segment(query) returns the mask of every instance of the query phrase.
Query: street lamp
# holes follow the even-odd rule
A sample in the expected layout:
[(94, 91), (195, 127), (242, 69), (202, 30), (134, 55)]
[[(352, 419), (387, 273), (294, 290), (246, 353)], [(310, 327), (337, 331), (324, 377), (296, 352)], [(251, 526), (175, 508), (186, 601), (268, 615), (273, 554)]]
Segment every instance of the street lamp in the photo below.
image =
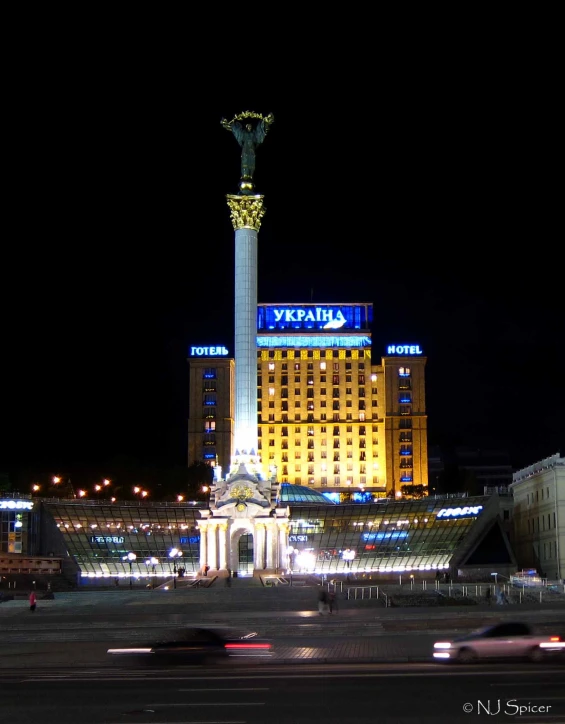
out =
[[(156, 575), (156, 566), (158, 563), (158, 559), (154, 557), (150, 557), (152, 558), (146, 560), (145, 563), (147, 567), (152, 566), (151, 573), (153, 577)], [(154, 588), (154, 580), (152, 582), (152, 586), (150, 587)]]
[(131, 552), (129, 552), (126, 557), (125, 555), (122, 560), (127, 560), (129, 564), (129, 586), (131, 590), (132, 588), (132, 569), (133, 561), (135, 561), (137, 557), (135, 553)]
[(182, 551), (176, 548), (172, 548), (169, 552), (169, 556), (173, 561), (173, 586), (175, 590), (176, 588), (177, 566), (176, 558), (181, 557), (183, 555)]

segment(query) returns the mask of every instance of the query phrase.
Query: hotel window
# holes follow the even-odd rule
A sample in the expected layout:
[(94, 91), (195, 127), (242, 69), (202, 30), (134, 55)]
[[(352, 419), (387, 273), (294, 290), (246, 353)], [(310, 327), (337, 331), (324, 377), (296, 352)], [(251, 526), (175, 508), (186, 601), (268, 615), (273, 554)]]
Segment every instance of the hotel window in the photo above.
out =
[(314, 403), (313, 401), (309, 401), (308, 403), (307, 401), (307, 409), (311, 411), (315, 410), (314, 409)]
[(411, 372), (410, 368), (400, 367), (398, 371), (399, 376), (404, 377), (408, 377), (410, 376)]
[(404, 419), (399, 421), (399, 428), (402, 429), (408, 429), (412, 428), (412, 420), (410, 419)]
[(307, 435), (309, 436), (313, 436), (314, 434), (314, 428), (310, 426), (307, 429)]
[(352, 367), (352, 363), (350, 362), (346, 362), (345, 367), (346, 371), (351, 371)]
[(336, 449), (340, 447), (340, 442), (337, 438), (333, 440), (333, 448)]
[(298, 412), (297, 414), (295, 414), (294, 419), (295, 421), (299, 421), (301, 420), (301, 416)]
[(288, 462), (288, 453), (284, 453), (281, 458), (282, 462)]
[(346, 393), (347, 395), (351, 395), (352, 393), (352, 389), (353, 388), (350, 387), (346, 388)]
[(296, 363), (294, 363), (294, 368), (295, 372), (298, 371), (300, 371), (300, 363), (298, 362)]
[(398, 398), (399, 403), (406, 403), (410, 404), (412, 403), (411, 394), (410, 392), (404, 392), (399, 395), (399, 400)]
[[(287, 371), (288, 367), (288, 364), (286, 363), (282, 363), (281, 366), (282, 371)], [(283, 352), (283, 357), (286, 357), (286, 352)]]
[(360, 426), (359, 429), (359, 435), (361, 436), (365, 436), (366, 434), (366, 427), (364, 426)]
[(269, 434), (274, 434), (275, 432), (275, 428), (274, 426), (270, 426), (268, 429)]
[(307, 398), (314, 398), (314, 389), (312, 388), (308, 388), (307, 391)]
[(326, 401), (325, 400), (321, 400), (320, 402), (320, 406), (321, 408), (325, 408), (327, 405)]
[(327, 486), (327, 477), (323, 476), (320, 478), (320, 482), (321, 486)]
[(338, 476), (334, 476), (334, 485), (339, 486), (340, 486), (340, 477)]
[(347, 450), (347, 458), (352, 458), (353, 456), (353, 451), (351, 450)]
[(347, 400), (346, 402), (346, 406), (347, 408), (351, 408), (352, 406), (352, 400)]
[(333, 398), (339, 398), (340, 396), (340, 392), (339, 388), (334, 388), (332, 394)]
[(295, 359), (299, 359), (300, 357), (300, 351), (298, 350), (294, 350), (294, 357)]
[(352, 358), (352, 351), (350, 350), (346, 350), (345, 354), (346, 358)]
[(333, 358), (338, 358), (339, 356), (339, 350), (334, 350), (336, 349), (332, 350), (332, 354)]
[[(288, 473), (288, 467), (287, 465), (283, 465), (282, 475), (287, 475)], [(285, 482), (284, 479), (283, 482)]]
[(334, 364), (333, 362), (333, 371), (335, 372), (339, 372), (339, 362), (335, 362)]
[(203, 378), (208, 379), (212, 379), (216, 378), (216, 368), (205, 368), (203, 371)]
[(309, 475), (313, 475), (314, 473), (314, 466), (312, 465), (308, 465), (308, 473)]
[(346, 413), (346, 419), (347, 421), (351, 421), (352, 419), (352, 413)]
[(378, 401), (375, 399), (374, 398), (371, 402), (371, 406), (376, 408), (377, 406), (378, 408)]
[(301, 466), (300, 464), (296, 464), (295, 467), (295, 472), (296, 472), (300, 473), (301, 471)]
[(373, 373), (372, 375), (371, 373), (371, 382), (375, 383), (377, 380), (377, 375)]
[(203, 384), (203, 392), (215, 392), (217, 388), (216, 387), (216, 380), (206, 380)]
[(300, 383), (301, 379), (300, 375), (295, 375), (294, 382), (296, 383)]
[(358, 365), (358, 369), (360, 370), (364, 370), (365, 368), (365, 367), (364, 363), (359, 363)]
[(282, 440), (281, 443), (281, 449), (288, 450), (288, 440)]
[(308, 449), (314, 449), (314, 440), (312, 439), (308, 439), (307, 444)]
[(274, 350), (270, 350), (268, 354), (269, 358), (273, 359), (275, 355)]
[[(308, 363), (307, 365), (307, 369), (308, 371), (313, 370), (313, 363)], [(308, 354), (309, 357), (313, 356), (312, 355), (312, 351), (309, 351)]]
[(359, 421), (364, 422), (365, 420), (365, 413), (363, 412), (359, 412)]
[(325, 350), (321, 350), (320, 353), (320, 357), (325, 359), (326, 355), (326, 351)]
[(411, 407), (407, 405), (400, 405), (400, 409), (399, 410), (401, 415), (405, 416), (406, 415), (410, 415), (411, 413)]
[(301, 445), (301, 438), (295, 438), (295, 447), (300, 447)]
[(301, 403), (298, 399), (294, 404), (295, 408), (299, 408), (301, 407)]
[(359, 447), (360, 449), (364, 449), (366, 447), (366, 443), (365, 439), (360, 439), (359, 442)]
[(270, 409), (274, 409), (275, 405), (274, 401), (269, 401), (268, 406)]
[(346, 444), (349, 446), (353, 444), (353, 439), (350, 437), (349, 436), (346, 440)]
[(360, 474), (365, 474), (366, 472), (366, 465), (364, 464), (360, 464)]
[(338, 410), (340, 409), (340, 405), (339, 401), (335, 400), (337, 401), (333, 401), (332, 409), (334, 410)]
[(215, 431), (216, 422), (214, 421), (206, 421), (205, 424), (205, 432)]
[(308, 358), (313, 358), (313, 350), (308, 350), (307, 355)]
[(339, 474), (340, 472), (340, 466), (338, 465), (334, 465), (333, 471), (334, 469), (334, 474)]
[(295, 427), (295, 434), (300, 434), (301, 432), (301, 427)]
[(346, 383), (351, 383), (352, 381), (352, 376), (353, 375), (349, 374), (347, 375), (346, 376)]
[(327, 388), (320, 388), (320, 395), (326, 395), (327, 391), (326, 393)]
[(300, 388), (295, 388), (295, 396), (299, 396), (300, 394)]
[(275, 388), (270, 387), (269, 390), (269, 395), (272, 396), (275, 394)]
[(321, 375), (320, 378), (320, 383), (326, 383), (326, 375)]
[(275, 445), (275, 440), (273, 439), (269, 439), (269, 447), (274, 447)]
[(269, 460), (274, 460), (275, 458), (275, 453), (273, 452), (269, 452)]
[(281, 430), (281, 436), (284, 437), (288, 437), (288, 427), (282, 427)]
[(268, 370), (270, 371), (274, 371), (275, 367), (275, 364), (271, 362), (268, 365)]
[(262, 378), (263, 377), (259, 376), (257, 378), (257, 386), (260, 387), (262, 386)]
[(322, 362), (320, 362), (320, 370), (326, 370), (326, 362), (324, 361)]
[(269, 414), (268, 417), (268, 421), (270, 422), (274, 422), (275, 420), (275, 415), (273, 414)]
[(327, 417), (325, 413), (321, 413), (320, 416), (320, 421), (326, 421), (327, 419)]
[(365, 375), (363, 374), (359, 374), (358, 377), (358, 384), (360, 385), (364, 385), (365, 383)]
[(211, 405), (209, 406), (216, 405), (216, 396), (213, 394), (205, 394), (204, 397), (204, 403), (206, 406)]
[(295, 460), (299, 460), (301, 459), (301, 455), (300, 451), (295, 451), (295, 456), (294, 454)]
[(347, 472), (352, 472), (353, 470), (353, 463), (351, 462), (352, 463), (347, 463), (346, 470), (347, 468)]
[(365, 397), (365, 389), (363, 388), (359, 388), (358, 392), (358, 396), (361, 397)]
[[(285, 359), (288, 357), (288, 353), (285, 349), (283, 352), (282, 350), (282, 358)], [(283, 369), (286, 369), (286, 367), (284, 363), (283, 365)]]
[(339, 385), (339, 375), (333, 375), (332, 380), (332, 384), (335, 385)]
[(363, 410), (367, 409), (366, 408), (365, 401), (363, 400), (359, 400), (358, 403), (358, 409)]
[(339, 426), (334, 426), (333, 431), (333, 435), (335, 436), (339, 436), (340, 434), (340, 430)]
[(366, 462), (366, 455), (365, 451), (360, 451), (359, 456), (359, 460), (364, 462), (365, 460)]
[(280, 392), (281, 398), (288, 398), (288, 389), (286, 388), (282, 389), (281, 390)]
[(288, 401), (282, 401), (281, 404), (281, 410), (287, 412), (289, 408), (288, 407)]
[(268, 380), (269, 384), (274, 384), (275, 382), (275, 376), (273, 375), (269, 375)]
[(307, 384), (309, 385), (313, 385), (314, 383), (314, 379), (312, 377), (308, 377), (310, 378), (307, 378)]
[(324, 447), (327, 446), (327, 439), (325, 438), (324, 437), (321, 441), (321, 445)]

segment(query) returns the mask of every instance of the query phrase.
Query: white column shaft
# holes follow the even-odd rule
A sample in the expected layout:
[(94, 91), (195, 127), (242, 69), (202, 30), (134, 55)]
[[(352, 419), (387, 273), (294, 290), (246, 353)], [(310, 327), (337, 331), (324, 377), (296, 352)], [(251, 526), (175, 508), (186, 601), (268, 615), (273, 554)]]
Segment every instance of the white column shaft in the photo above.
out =
[(279, 527), (279, 562), (278, 564), (279, 568), (284, 569), (286, 568), (288, 545), (286, 527)]
[(208, 564), (212, 570), (217, 570), (217, 548), (216, 541), (217, 527), (214, 525), (210, 525), (208, 529)]
[(242, 454), (257, 454), (258, 443), (257, 428), (257, 260), (258, 234), (256, 230), (244, 228), (235, 230), (235, 431), (234, 438), (235, 452)]
[(227, 532), (226, 528), (222, 525), (219, 529), (219, 565), (220, 569), (226, 569), (227, 567), (228, 554), (227, 549)]
[(266, 568), (271, 569), (275, 567), (275, 549), (274, 551), (275, 543), (275, 538), (273, 528), (269, 525), (266, 532), (266, 544), (267, 548), (266, 553)]
[(208, 533), (207, 528), (200, 525), (200, 568), (202, 569), (208, 562), (207, 557), (208, 553), (207, 544), (207, 537)]

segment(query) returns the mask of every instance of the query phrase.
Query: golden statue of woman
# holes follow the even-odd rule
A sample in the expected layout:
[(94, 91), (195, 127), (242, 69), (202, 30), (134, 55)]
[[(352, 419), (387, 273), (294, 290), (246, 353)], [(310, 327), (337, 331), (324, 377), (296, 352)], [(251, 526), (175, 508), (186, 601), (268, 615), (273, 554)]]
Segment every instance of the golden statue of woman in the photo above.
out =
[(265, 117), (253, 112), (245, 112), (236, 116), (229, 122), (224, 118), (220, 119), (222, 126), (233, 134), (241, 148), (241, 168), (240, 191), (244, 194), (252, 194), (254, 190), (253, 177), (255, 170), (255, 163), (256, 149), (264, 140), (271, 124), (275, 121), (272, 112)]

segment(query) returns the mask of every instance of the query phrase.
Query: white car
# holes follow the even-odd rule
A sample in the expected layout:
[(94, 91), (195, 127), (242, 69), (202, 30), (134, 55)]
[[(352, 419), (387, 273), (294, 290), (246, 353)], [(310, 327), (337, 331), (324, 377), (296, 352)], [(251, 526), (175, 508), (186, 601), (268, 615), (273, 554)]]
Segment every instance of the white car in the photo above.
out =
[(500, 623), (495, 625), (484, 628), (452, 641), (441, 641), (435, 643), (433, 656), (436, 661), (455, 661), (461, 663), (470, 663), (478, 659), (519, 658), (527, 658), (533, 661), (540, 661), (550, 654), (561, 654), (565, 652), (565, 642), (561, 640), (559, 636), (541, 635), (535, 634), (530, 626), (524, 623)]

